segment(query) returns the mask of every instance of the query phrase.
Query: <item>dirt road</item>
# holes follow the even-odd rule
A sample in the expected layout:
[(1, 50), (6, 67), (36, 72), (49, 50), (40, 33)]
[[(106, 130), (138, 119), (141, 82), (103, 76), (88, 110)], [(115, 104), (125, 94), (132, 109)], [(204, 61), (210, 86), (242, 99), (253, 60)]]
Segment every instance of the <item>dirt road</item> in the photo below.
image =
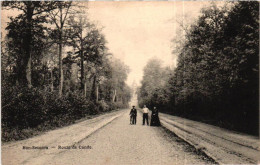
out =
[(237, 132), (232, 131), (203, 123), (194, 121), (179, 117), (161, 113), (160, 117), (162, 125), (184, 139), (184, 140), (188, 142), (193, 144), (196, 148), (204, 151), (208, 155), (220, 164), (256, 164), (259, 162), (260, 154), (260, 147), (259, 149), (260, 142), (258, 137), (244, 134)]
[[(108, 164), (168, 164), (172, 165), (189, 164), (212, 164), (212, 162), (204, 156), (197, 153), (184, 142), (167, 132), (162, 128), (157, 127), (143, 126), (141, 122), (141, 115), (138, 114), (136, 125), (129, 125), (129, 119), (128, 110), (124, 110), (109, 115), (101, 116), (96, 119), (87, 120), (73, 125), (71, 126), (51, 131), (43, 135), (35, 137), (30, 139), (8, 144), (2, 146), (2, 165), (12, 165), (21, 164), (25, 165), (50, 164), (55, 165)], [(48, 147), (48, 149), (32, 149), (31, 146), (40, 147)], [(94, 130), (95, 127), (102, 127), (89, 134), (85, 132), (90, 130)], [(105, 126), (101, 126), (106, 122), (110, 123)], [(25, 149), (24, 146), (29, 148)]]

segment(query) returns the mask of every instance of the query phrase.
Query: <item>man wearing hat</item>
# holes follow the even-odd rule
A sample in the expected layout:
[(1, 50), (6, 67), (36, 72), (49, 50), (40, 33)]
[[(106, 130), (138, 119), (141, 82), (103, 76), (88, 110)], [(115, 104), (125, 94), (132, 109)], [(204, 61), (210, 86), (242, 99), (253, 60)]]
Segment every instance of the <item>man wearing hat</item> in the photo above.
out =
[(136, 111), (135, 106), (132, 106), (132, 108), (130, 112), (130, 124), (135, 124), (136, 125), (137, 109)]

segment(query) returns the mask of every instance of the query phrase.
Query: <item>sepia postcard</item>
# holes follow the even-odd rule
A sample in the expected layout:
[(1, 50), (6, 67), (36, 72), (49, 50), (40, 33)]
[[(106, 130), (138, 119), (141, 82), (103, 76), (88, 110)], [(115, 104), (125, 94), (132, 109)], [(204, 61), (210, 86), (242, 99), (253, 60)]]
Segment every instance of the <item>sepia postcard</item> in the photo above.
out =
[(1, 165), (8, 165), (152, 165), (225, 164), (260, 164), (259, 117), (259, 1), (253, 1), (1, 1)]

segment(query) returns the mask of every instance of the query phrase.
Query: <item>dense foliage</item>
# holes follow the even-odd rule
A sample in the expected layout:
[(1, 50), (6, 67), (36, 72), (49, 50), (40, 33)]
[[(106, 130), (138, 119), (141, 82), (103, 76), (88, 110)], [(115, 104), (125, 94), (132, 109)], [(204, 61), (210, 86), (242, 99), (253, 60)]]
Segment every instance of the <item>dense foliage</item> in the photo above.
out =
[[(259, 69), (259, 2), (254, 2), (233, 2), (230, 8), (223, 7), (221, 8), (214, 5), (202, 10), (199, 18), (188, 30), (185, 36), (185, 40), (179, 50), (178, 63), (176, 68), (166, 75), (157, 74), (163, 72), (164, 68), (158, 68), (155, 63), (148, 63), (144, 72), (144, 76), (141, 87), (139, 91), (139, 97), (142, 98), (139, 105), (147, 104), (150, 106), (157, 106), (163, 111), (167, 111), (179, 115), (212, 123), (220, 126), (253, 134), (258, 134), (258, 117)], [(163, 86), (157, 81), (161, 81), (165, 77), (165, 83)], [(147, 72), (148, 67), (153, 69), (153, 71)], [(158, 77), (160, 75), (164, 77)]]
[(88, 20), (86, 13), (80, 10), (80, 4), (71, 2), (22, 2), (2, 2), (4, 10), (19, 10), (17, 17), (11, 17), (7, 25), (6, 30), (7, 34), (1, 42), (2, 66), (1, 70), (2, 80), (2, 84), (1, 88), (2, 92), (2, 141), (16, 140), (26, 138), (34, 134), (38, 131), (41, 131), (70, 124), (84, 117), (120, 108), (127, 107), (131, 96), (130, 88), (124, 83), (127, 77), (129, 70), (127, 66), (119, 60), (115, 59), (108, 51), (105, 38), (100, 29)]

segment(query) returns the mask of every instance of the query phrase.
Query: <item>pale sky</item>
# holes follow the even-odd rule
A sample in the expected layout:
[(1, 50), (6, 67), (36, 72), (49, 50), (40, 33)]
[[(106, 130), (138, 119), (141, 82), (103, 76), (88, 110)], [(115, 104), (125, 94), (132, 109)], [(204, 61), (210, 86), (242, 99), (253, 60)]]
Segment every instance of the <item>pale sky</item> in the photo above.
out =
[(107, 46), (112, 54), (117, 58), (121, 59), (124, 63), (130, 67), (131, 71), (128, 76), (127, 83), (130, 86), (134, 80), (139, 84), (142, 79), (143, 73), (143, 69), (149, 59), (156, 57), (160, 59), (164, 62), (164, 66), (169, 66), (174, 67), (176, 64), (177, 55), (172, 55), (172, 44), (171, 40), (180, 35), (178, 30), (179, 28), (177, 21), (181, 20), (185, 15), (186, 22), (190, 22), (196, 20), (200, 10), (203, 6), (208, 5), (208, 2), (197, 1), (192, 2), (188, 1), (184, 2), (180, 1), (176, 2), (171, 1), (151, 2), (142, 2), (89, 2), (88, 6), (89, 8), (88, 12), (91, 20), (97, 21), (99, 25), (104, 26), (103, 32), (108, 42)]
[[(197, 19), (201, 8), (209, 5), (209, 2), (201, 1), (158, 1), (156, 2), (152, 1), (148, 2), (140, 1), (135, 2), (127, 1), (116, 2), (114, 1), (107, 2), (95, 1), (90, 2), (83, 2), (88, 8), (88, 13), (90, 20), (96, 23), (100, 26), (104, 27), (102, 32), (105, 36), (109, 50), (115, 57), (120, 59), (127, 65), (128, 65), (131, 71), (128, 76), (127, 84), (131, 86), (134, 80), (139, 86), (143, 75), (143, 69), (149, 59), (156, 57), (163, 61), (164, 66), (171, 66), (172, 69), (176, 64), (177, 56), (172, 54), (173, 46), (172, 39), (181, 37), (181, 30), (178, 22), (184, 19), (184, 24), (189, 24)], [(1, 12), (2, 33), (6, 24), (7, 16), (14, 15), (12, 11)]]

